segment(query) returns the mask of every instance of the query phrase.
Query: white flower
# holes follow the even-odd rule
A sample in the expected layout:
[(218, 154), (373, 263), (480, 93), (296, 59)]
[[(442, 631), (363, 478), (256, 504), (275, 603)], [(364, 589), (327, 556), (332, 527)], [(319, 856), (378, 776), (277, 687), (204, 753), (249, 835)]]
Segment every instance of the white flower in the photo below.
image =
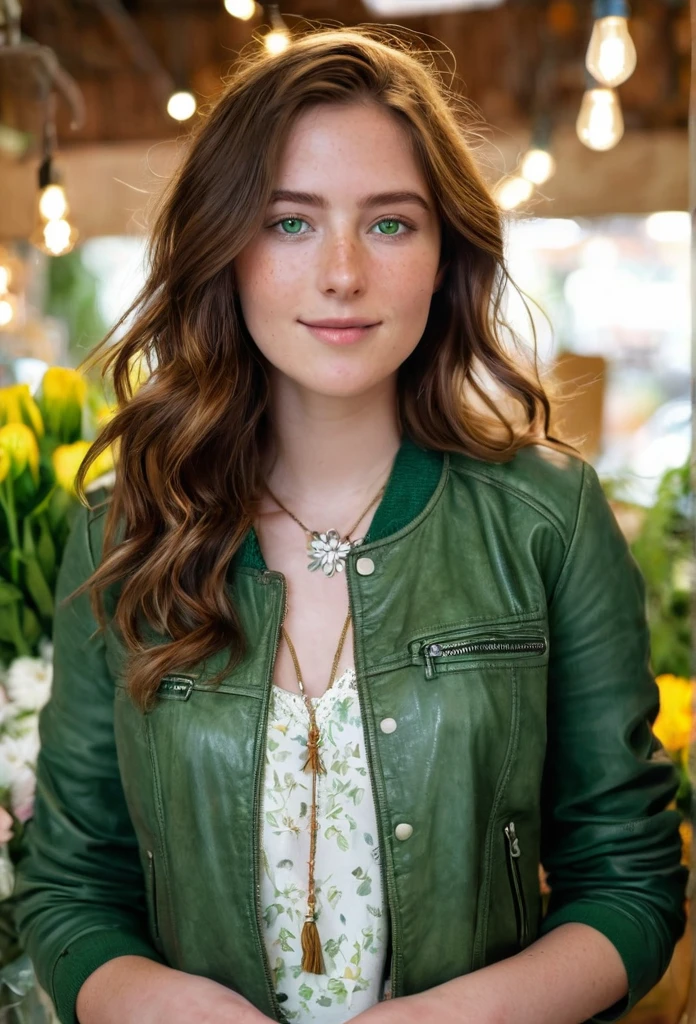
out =
[(35, 785), (35, 767), (39, 749), (38, 715), (30, 715), (23, 721), (24, 731), (16, 735), (4, 735), (0, 740), (0, 789), (9, 790), (11, 807), (16, 817), (25, 822), (32, 816)]
[(34, 799), (36, 784), (36, 778), (35, 773), (29, 765), (26, 764), (20, 768), (11, 785), (10, 796), (13, 813), (21, 822), (25, 822), (31, 818), (33, 814)]
[(20, 709), (38, 711), (45, 705), (50, 696), (52, 681), (53, 669), (52, 662), (43, 659), (26, 656), (22, 656), (13, 660), (9, 666), (5, 682), (5, 688), (10, 700)]

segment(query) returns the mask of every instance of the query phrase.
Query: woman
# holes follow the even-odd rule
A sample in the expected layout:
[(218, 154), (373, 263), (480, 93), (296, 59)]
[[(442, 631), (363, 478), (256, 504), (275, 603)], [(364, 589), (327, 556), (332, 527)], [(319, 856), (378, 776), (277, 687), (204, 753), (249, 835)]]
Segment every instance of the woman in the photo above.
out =
[[(501, 217), (476, 167), (452, 95), (423, 56), (374, 27), (320, 31), (300, 37), (283, 54), (245, 59), (200, 128), (166, 195), (153, 232), (151, 270), (132, 325), (110, 355), (119, 407), (81, 469), (109, 443), (119, 443), (114, 487), (92, 508), (84, 497), (60, 569), (52, 699), (44, 712), (36, 805), (17, 885), (20, 934), (63, 1021), (84, 1024), (259, 1020), (549, 1022), (616, 1021), (659, 980), (684, 929), (684, 890), (674, 769), (651, 730), (659, 698), (650, 668), (643, 582), (591, 467), (548, 433), (549, 398), (521, 354), (505, 349), (500, 303), (505, 274)], [(128, 385), (133, 360), (145, 355), (152, 374), (134, 394)], [(548, 871), (552, 902), (542, 919), (538, 862)]]

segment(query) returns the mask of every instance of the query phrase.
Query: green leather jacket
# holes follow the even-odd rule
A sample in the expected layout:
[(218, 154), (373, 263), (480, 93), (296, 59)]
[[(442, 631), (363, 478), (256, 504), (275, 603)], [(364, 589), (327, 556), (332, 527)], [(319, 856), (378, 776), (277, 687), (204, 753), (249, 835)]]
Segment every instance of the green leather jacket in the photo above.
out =
[[(419, 448), (405, 437), (365, 541), (348, 555), (346, 574), (353, 620), (357, 682), (379, 830), (384, 890), (389, 905), (393, 996), (416, 993), (510, 956), (564, 922), (584, 922), (608, 936), (626, 965), (631, 991), (592, 1021), (618, 1021), (662, 976), (685, 926), (686, 867), (681, 864), (680, 812), (673, 807), (677, 772), (652, 731), (660, 697), (650, 666), (644, 582), (590, 464), (534, 445), (504, 465)], [(75, 999), (82, 982), (100, 964), (120, 954), (140, 954), (238, 990), (272, 1020), (285, 1021), (264, 947), (259, 900), (259, 809), (270, 686), (286, 599), (286, 578), (267, 566), (252, 528), (230, 564), (228, 581), (250, 643), (246, 659), (213, 691), (207, 683), (227, 659), (227, 651), (162, 679), (157, 707), (143, 717), (130, 701), (122, 677), (123, 651), (112, 629), (100, 636), (86, 594), (55, 612), (53, 696), (42, 712), (36, 803), (15, 887), (19, 935), (64, 1024), (76, 1024)], [(62, 563), (56, 596), (59, 602), (92, 572), (100, 557), (105, 509), (79, 507)], [(538, 866), (542, 861), (553, 893), (543, 917)], [(396, 720), (395, 732), (379, 727), (386, 718)]]

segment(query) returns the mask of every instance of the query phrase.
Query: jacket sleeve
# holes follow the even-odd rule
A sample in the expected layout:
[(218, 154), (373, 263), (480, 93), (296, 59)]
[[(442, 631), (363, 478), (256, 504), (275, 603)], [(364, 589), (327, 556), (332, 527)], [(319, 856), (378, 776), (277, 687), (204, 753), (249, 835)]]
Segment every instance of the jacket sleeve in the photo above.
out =
[(133, 954), (164, 962), (151, 944), (148, 932), (144, 880), (136, 839), (122, 790), (113, 731), (114, 682), (107, 667), (103, 637), (92, 635), (97, 628), (86, 592), (61, 608), (61, 601), (95, 570), (88, 529), (92, 510), (79, 506), (71, 527), (57, 579), (53, 636), (53, 680), (51, 697), (39, 715), (40, 747), (33, 818), (26, 825), (13, 896), (16, 923), (22, 945), (31, 958), (40, 984), (52, 998), (62, 1024), (78, 1024), (74, 1006), (82, 983), (100, 965), (117, 956)]
[(542, 862), (552, 891), (540, 935), (568, 922), (582, 922), (599, 930), (615, 945), (625, 965), (629, 982), (628, 995), (590, 1019), (598, 1024), (621, 1019), (664, 975), (686, 924), (685, 900), (688, 869), (681, 865), (681, 812), (669, 808), (678, 787), (678, 771), (651, 729), (659, 709), (659, 691), (650, 666), (650, 641), (645, 609), (645, 582), (591, 464), (583, 463), (577, 518), (560, 573), (549, 600), (550, 644), (547, 751), (542, 786)]

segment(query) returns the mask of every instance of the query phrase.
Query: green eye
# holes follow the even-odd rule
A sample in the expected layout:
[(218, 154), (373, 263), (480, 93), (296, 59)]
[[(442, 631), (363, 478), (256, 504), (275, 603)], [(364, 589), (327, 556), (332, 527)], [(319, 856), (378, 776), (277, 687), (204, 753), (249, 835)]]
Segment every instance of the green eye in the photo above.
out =
[[(295, 224), (299, 229), (299, 225), (303, 222), (299, 218), (289, 217), (290, 218), (285, 218), (278, 222), (283, 225), (290, 224)], [(294, 234), (299, 232), (296, 230), (291, 230), (284, 233)]]
[(385, 219), (379, 222), (378, 227), (385, 224), (390, 225), (395, 229), (381, 233), (390, 234), (394, 234), (398, 233), (398, 226), (401, 222), (395, 219), (389, 218), (390, 219)]

